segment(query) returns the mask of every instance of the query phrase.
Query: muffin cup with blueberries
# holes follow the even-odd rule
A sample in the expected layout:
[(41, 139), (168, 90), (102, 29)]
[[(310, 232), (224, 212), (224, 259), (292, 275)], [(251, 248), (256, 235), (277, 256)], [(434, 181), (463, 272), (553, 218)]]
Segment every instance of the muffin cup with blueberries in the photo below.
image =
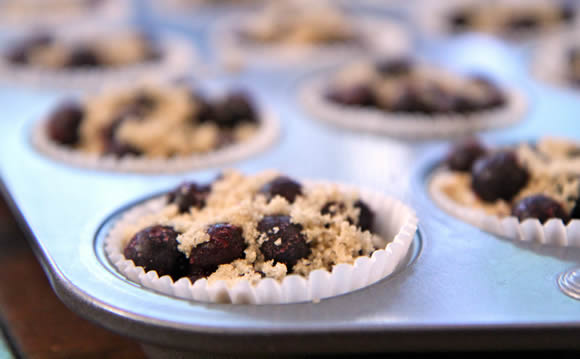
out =
[(137, 205), (121, 214), (108, 233), (104, 246), (110, 261), (128, 279), (164, 294), (197, 301), (243, 304), (267, 304), (315, 301), (363, 288), (391, 274), (401, 266), (406, 258), (417, 228), (417, 219), (413, 211), (401, 202), (377, 193), (359, 190), (353, 187), (324, 182), (300, 182), (274, 171), (265, 171), (249, 177), (234, 171), (226, 171), (210, 184), (184, 183), (171, 192)]
[(487, 76), (479, 74), (460, 74), (407, 57), (389, 57), (373, 61), (364, 60), (350, 64), (337, 72), (326, 72), (316, 78), (306, 81), (300, 91), (300, 100), (307, 111), (320, 120), (349, 129), (407, 138), (430, 138), (455, 136), (482, 130), (510, 125), (521, 119), (527, 110), (527, 102), (523, 94), (518, 90), (497, 84)]
[(94, 90), (106, 85), (130, 83), (140, 80), (145, 77), (162, 76), (167, 77), (183, 75), (196, 61), (195, 51), (188, 40), (176, 34), (170, 33), (153, 34), (137, 28), (100, 24), (76, 27), (73, 33), (69, 29), (31, 30), (12, 37), (0, 49), (0, 76), (1, 82), (19, 86), (32, 86), (69, 89)]
[(356, 16), (346, 13), (334, 4), (327, 2), (289, 1), (285, 2), (273, 2), (264, 7), (260, 12), (252, 14), (238, 14), (223, 18), (215, 26), (212, 32), (212, 41), (220, 57), (220, 61), (227, 67), (234, 69), (252, 65), (269, 67), (302, 66), (313, 67), (339, 63), (358, 55), (362, 52), (371, 53), (399, 54), (408, 52), (410, 48), (410, 38), (403, 26), (394, 21)]
[(32, 27), (64, 27), (84, 25), (88, 22), (112, 22), (124, 19), (130, 12), (131, 5), (130, 0), (52, 0), (48, 1), (30, 0), (2, 0), (0, 3), (0, 28), (3, 32), (12, 31), (20, 31), (29, 29)]
[(580, 38), (580, 30), (576, 29), (563, 34), (547, 38), (538, 44), (534, 52), (532, 63), (532, 71), (535, 77), (541, 81), (556, 86), (569, 89), (580, 90), (580, 47), (577, 42)]
[(497, 1), (461, 0), (448, 0), (446, 1), (423, 1), (420, 5), (414, 7), (415, 20), (423, 30), (425, 34), (448, 35), (455, 35), (473, 32), (484, 33), (515, 41), (536, 41), (545, 36), (555, 35), (573, 28), (577, 25), (579, 7), (574, 1), (566, 0), (547, 1), (539, 0), (533, 0), (521, 1), (517, 0)]
[(515, 146), (489, 148), (473, 138), (466, 139), (456, 144), (449, 153), (443, 166), (434, 172), (429, 182), (429, 192), (435, 203), (453, 216), (495, 234), (518, 241), (533, 242), (550, 245), (580, 247), (580, 144), (560, 138), (545, 137), (533, 144), (521, 143)]
[(33, 128), (32, 142), (39, 152), (65, 164), (93, 169), (126, 172), (154, 173), (177, 172), (214, 166), (252, 156), (270, 146), (276, 140), (279, 130), (278, 122), (274, 115), (260, 107), (246, 90), (236, 89), (214, 96), (207, 96), (187, 80), (154, 81), (128, 87), (112, 87), (99, 93), (86, 96), (80, 100), (64, 100)]

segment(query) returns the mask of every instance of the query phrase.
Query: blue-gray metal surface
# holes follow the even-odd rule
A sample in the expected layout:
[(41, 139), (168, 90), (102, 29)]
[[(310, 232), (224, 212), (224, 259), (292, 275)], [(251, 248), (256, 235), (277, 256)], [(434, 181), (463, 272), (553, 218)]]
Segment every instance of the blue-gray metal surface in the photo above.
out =
[[(31, 126), (66, 94), (13, 87), (0, 88), (0, 173), (4, 191), (29, 234), (37, 254), (57, 294), (74, 311), (110, 329), (154, 345), (203, 352), (347, 352), (422, 349), (580, 348), (580, 303), (558, 290), (557, 275), (580, 262), (580, 249), (556, 248), (518, 244), (483, 232), (444, 213), (431, 202), (425, 192), (425, 181), (431, 168), (441, 159), (447, 143), (443, 141), (409, 142), (367, 134), (353, 133), (321, 124), (304, 113), (297, 102), (296, 90), (308, 72), (251, 69), (247, 72), (204, 81), (209, 86), (239, 85), (250, 88), (260, 101), (275, 109), (282, 121), (282, 135), (278, 144), (261, 155), (230, 165), (249, 173), (273, 167), (298, 178), (322, 178), (370, 187), (405, 200), (419, 212), (421, 235), (414, 241), (415, 262), (398, 273), (374, 285), (352, 293), (314, 303), (263, 306), (208, 304), (175, 299), (140, 288), (117, 275), (103, 257), (99, 232), (113, 214), (130, 203), (173, 186), (185, 179), (208, 180), (216, 175), (218, 168), (176, 175), (142, 175), (92, 171), (70, 167), (45, 158), (31, 147), (29, 140)], [(579, 138), (578, 113), (579, 106), (577, 95), (535, 83), (526, 71), (531, 48), (512, 48), (486, 37), (476, 37), (444, 43), (421, 43), (424, 55), (462, 69), (486, 71), (504, 82), (517, 85), (529, 94), (532, 107), (527, 118), (513, 127), (482, 133), (482, 137), (489, 142), (513, 142), (548, 134)], [(187, 32), (187, 25), (179, 24), (174, 27)]]

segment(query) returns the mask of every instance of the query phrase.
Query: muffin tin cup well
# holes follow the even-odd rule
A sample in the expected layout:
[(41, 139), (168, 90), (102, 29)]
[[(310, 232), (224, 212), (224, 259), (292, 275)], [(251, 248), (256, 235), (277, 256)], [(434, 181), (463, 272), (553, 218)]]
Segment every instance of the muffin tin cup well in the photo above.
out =
[(363, 45), (344, 44), (338, 45), (257, 45), (240, 41), (239, 30), (244, 28), (244, 24), (252, 21), (252, 15), (234, 15), (224, 18), (215, 24), (211, 34), (211, 40), (222, 65), (229, 69), (237, 69), (252, 65), (269, 68), (276, 68), (292, 66), (316, 67), (340, 63), (350, 58), (360, 56), (361, 52), (390, 55), (400, 55), (408, 52), (411, 47), (411, 39), (402, 24), (385, 19), (381, 20), (364, 17), (353, 17), (352, 20), (361, 35)]
[(158, 77), (162, 78), (175, 77), (188, 73), (194, 65), (198, 65), (198, 58), (192, 44), (184, 37), (171, 33), (163, 33), (158, 36), (161, 50), (161, 59), (118, 68), (95, 69), (91, 68), (85, 69), (81, 68), (75, 69), (49, 69), (38, 67), (22, 65), (13, 65), (6, 61), (3, 56), (0, 56), (0, 82), (6, 85), (24, 86), (68, 90), (86, 90), (93, 91), (105, 86), (132, 83), (147, 78)]
[(528, 103), (524, 94), (515, 88), (503, 88), (506, 98), (506, 104), (496, 109), (480, 111), (470, 114), (436, 114), (436, 115), (388, 112), (378, 109), (342, 105), (330, 101), (326, 96), (330, 81), (328, 75), (324, 75), (307, 82), (299, 91), (299, 100), (303, 106), (313, 117), (330, 124), (356, 131), (361, 131), (409, 139), (446, 138), (459, 136), (485, 130), (504, 127), (514, 124), (523, 118), (528, 108)]
[[(477, 0), (459, 0), (433, 1), (423, 0), (412, 8), (412, 17), (420, 30), (426, 36), (441, 38), (442, 37), (460, 35), (460, 34), (478, 32), (477, 30), (473, 30), (467, 29), (466, 31), (457, 33), (453, 32), (448, 21), (446, 21), (453, 10), (472, 5), (498, 5), (503, 6), (511, 4), (520, 4), (547, 3), (542, 0), (529, 0), (525, 1), (515, 0), (490, 1), (484, 2)], [(559, 34), (575, 27), (578, 25), (578, 19), (569, 24), (562, 24), (556, 25), (551, 28), (532, 31), (520, 30), (511, 30), (507, 33), (487, 33), (490, 35), (498, 36), (515, 44), (523, 42), (527, 44), (542, 41), (544, 38)], [(557, 5), (565, 1), (553, 1)]]
[(483, 210), (461, 205), (451, 199), (441, 190), (441, 186), (444, 182), (446, 178), (445, 173), (441, 170), (435, 170), (428, 182), (428, 191), (432, 199), (438, 206), (451, 215), (486, 231), (502, 237), (521, 242), (534, 242), (544, 245), (570, 247), (580, 247), (580, 220), (573, 219), (567, 225), (561, 219), (551, 219), (543, 224), (537, 219), (528, 219), (521, 221), (517, 218), (512, 216), (502, 217), (487, 213)]
[(187, 156), (179, 156), (168, 158), (147, 158), (129, 155), (120, 158), (110, 155), (101, 155), (79, 151), (56, 143), (48, 137), (46, 128), (47, 120), (41, 120), (32, 130), (31, 141), (33, 146), (42, 154), (59, 162), (73, 166), (94, 170), (103, 170), (107, 171), (157, 174), (166, 173), (175, 173), (214, 167), (248, 158), (261, 153), (274, 144), (278, 138), (280, 130), (280, 125), (277, 117), (271, 111), (261, 111), (259, 118), (259, 125), (256, 133), (246, 141), (229, 145), (211, 152), (194, 154)]
[[(211, 284), (205, 279), (201, 279), (192, 284), (188, 278), (182, 278), (175, 282), (168, 276), (159, 277), (155, 271), (144, 272), (143, 267), (137, 267), (123, 256), (124, 240), (124, 230), (127, 225), (135, 223), (144, 216), (158, 211), (166, 205), (166, 196), (158, 197), (136, 206), (124, 213), (112, 227), (104, 242), (105, 250), (110, 261), (125, 277), (145, 287), (167, 295), (195, 301), (242, 304), (274, 304), (316, 301), (350, 292), (368, 286), (386, 277), (401, 267), (407, 255), (417, 229), (418, 220), (413, 210), (398, 200), (367, 190), (359, 190), (361, 197), (375, 212), (375, 230), (380, 237), (388, 240), (374, 244), (378, 249), (369, 257), (358, 257), (353, 264), (340, 264), (335, 266), (331, 272), (324, 270), (314, 270), (307, 278), (297, 275), (289, 275), (281, 282), (268, 278), (260, 280), (258, 284), (252, 285), (246, 280), (237, 282), (235, 286), (229, 287), (222, 280)], [(343, 190), (358, 190), (353, 186), (340, 185)], [(307, 186), (320, 182), (306, 182)]]
[[(81, 25), (85, 25), (89, 22), (118, 22), (123, 20), (130, 14), (131, 8), (131, 0), (105, 0), (103, 5), (95, 9), (80, 9), (78, 14), (68, 14), (64, 11), (53, 10), (49, 13), (38, 14), (16, 13), (0, 12), (0, 28), (3, 31), (12, 31), (16, 32), (23, 31), (28, 31), (31, 27), (44, 28), (65, 28), (70, 29), (70, 26)], [(28, 6), (34, 6), (35, 0), (11, 0), (22, 5), (29, 2)], [(73, 3), (77, 0), (69, 0)]]
[(577, 45), (578, 39), (580, 39), (580, 29), (573, 30), (566, 33), (548, 37), (539, 43), (535, 50), (531, 65), (531, 70), (535, 78), (545, 83), (562, 88), (580, 90), (580, 87), (575, 87), (571, 84), (566, 70), (569, 68), (568, 63), (568, 50)]

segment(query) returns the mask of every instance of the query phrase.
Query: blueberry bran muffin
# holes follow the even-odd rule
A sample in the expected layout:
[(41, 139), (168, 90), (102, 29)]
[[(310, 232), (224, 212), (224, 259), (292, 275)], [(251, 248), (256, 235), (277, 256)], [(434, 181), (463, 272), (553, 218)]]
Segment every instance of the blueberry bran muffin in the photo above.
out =
[(251, 176), (245, 176), (238, 172), (228, 171), (210, 184), (184, 183), (167, 195), (167, 205), (157, 213), (144, 217), (135, 223), (124, 228), (124, 257), (147, 271), (156, 271), (159, 276), (168, 275), (175, 280), (186, 277), (193, 282), (204, 277), (211, 283), (222, 280), (231, 285), (242, 279), (254, 284), (264, 277), (279, 280), (290, 274), (306, 276), (312, 271), (319, 269), (331, 270), (334, 265), (341, 263), (353, 263), (359, 256), (369, 256), (374, 252), (373, 239), (374, 212), (360, 198), (356, 192), (342, 192), (337, 186), (328, 184), (304, 185), (290, 178), (273, 171), (267, 171)]
[(136, 156), (147, 158), (169, 158), (210, 152), (229, 145), (250, 140), (257, 132), (259, 125), (258, 112), (250, 96), (244, 91), (236, 90), (214, 99), (208, 98), (189, 84), (177, 83), (142, 85), (123, 90), (116, 90), (89, 97), (82, 101), (66, 101), (57, 106), (48, 117), (45, 124), (46, 134), (51, 141), (61, 146), (83, 152), (119, 157)]
[(436, 187), (450, 199), (460, 205), (480, 209), (486, 212), (500, 217), (515, 216), (521, 221), (530, 218), (536, 218), (542, 223), (553, 218), (560, 218), (565, 224), (573, 219), (580, 219), (580, 145), (566, 140), (546, 137), (541, 139), (534, 145), (523, 143), (515, 147), (505, 148), (489, 149), (474, 138), (470, 138), (456, 144), (446, 158), (446, 170), (438, 175)]
[(12, 66), (38, 68), (56, 70), (122, 68), (128, 66), (157, 61), (163, 56), (157, 40), (149, 34), (138, 30), (125, 30), (112, 33), (93, 36), (80, 36), (76, 38), (65, 38), (55, 33), (40, 30), (14, 41), (4, 49), (2, 56), (4, 61)]
[(449, 31), (455, 33), (474, 31), (506, 35), (517, 33), (535, 33), (566, 25), (571, 25), (577, 17), (577, 8), (571, 1), (529, 2), (512, 3), (506, 2), (489, 3), (481, 1), (477, 3), (455, 7), (448, 14), (446, 20)]
[(349, 66), (340, 72), (328, 87), (326, 97), (329, 101), (343, 106), (378, 109), (386, 112), (403, 114), (408, 113), (427, 114), (431, 115), (442, 114), (469, 114), (502, 107), (506, 102), (506, 96), (498, 86), (490, 79), (481, 75), (461, 76), (447, 73), (439, 69), (420, 64), (409, 58), (391, 58), (370, 63), (360, 63)]

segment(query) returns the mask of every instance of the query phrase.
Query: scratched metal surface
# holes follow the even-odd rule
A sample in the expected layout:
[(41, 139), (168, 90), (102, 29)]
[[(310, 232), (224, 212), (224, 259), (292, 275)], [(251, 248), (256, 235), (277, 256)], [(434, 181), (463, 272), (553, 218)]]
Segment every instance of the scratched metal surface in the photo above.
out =
[[(54, 162), (35, 152), (29, 142), (30, 127), (59, 100), (71, 94), (12, 87), (0, 87), (0, 173), (4, 191), (30, 233), (31, 240), (58, 296), (76, 312), (110, 329), (156, 346), (200, 352), (349, 352), (415, 349), (540, 348), (579, 348), (580, 303), (560, 293), (555, 282), (558, 274), (580, 262), (580, 250), (515, 244), (483, 232), (436, 209), (424, 191), (429, 171), (443, 155), (446, 141), (405, 142), (385, 137), (354, 133), (324, 125), (306, 115), (297, 102), (296, 89), (309, 72), (250, 69), (237, 75), (222, 74), (204, 81), (204, 86), (217, 87), (234, 85), (250, 88), (261, 102), (276, 110), (282, 122), (282, 137), (274, 147), (260, 155), (228, 166), (250, 173), (273, 167), (298, 178), (322, 178), (370, 187), (405, 200), (416, 209), (420, 218), (420, 235), (414, 240), (412, 263), (394, 275), (370, 287), (317, 303), (259, 306), (207, 304), (173, 299), (133, 285), (115, 273), (102, 254), (101, 235), (117, 211), (129, 204), (180, 183), (184, 179), (209, 180), (221, 169), (217, 168), (175, 175), (144, 175), (89, 171)], [(578, 113), (580, 105), (575, 94), (538, 84), (526, 72), (532, 48), (512, 48), (486, 37), (475, 36), (442, 43), (418, 42), (422, 55), (461, 69), (486, 71), (505, 83), (515, 84), (529, 94), (532, 107), (527, 117), (516, 126), (481, 134), (489, 142), (512, 142), (548, 134), (579, 138)], [(187, 25), (166, 19), (157, 23), (146, 17), (142, 22), (191, 32)], [(204, 49), (203, 31), (191, 36)]]

